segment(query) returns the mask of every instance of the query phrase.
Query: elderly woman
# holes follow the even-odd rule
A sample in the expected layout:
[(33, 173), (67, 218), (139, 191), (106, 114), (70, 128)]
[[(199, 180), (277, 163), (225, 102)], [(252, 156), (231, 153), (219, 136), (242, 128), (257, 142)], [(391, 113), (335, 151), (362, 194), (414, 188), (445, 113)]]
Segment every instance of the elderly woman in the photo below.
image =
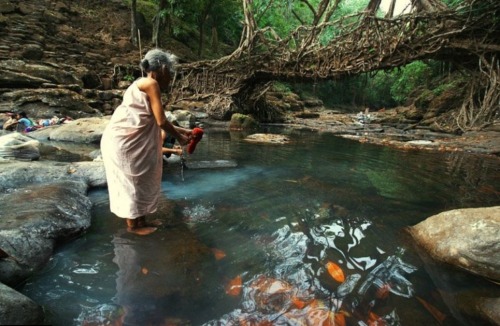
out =
[(167, 90), (175, 72), (176, 56), (158, 49), (152, 49), (146, 55), (140, 63), (142, 70), (146, 72), (148, 76), (137, 79), (125, 92), (122, 103), (114, 112), (101, 140), (101, 150), (106, 172), (110, 202), (110, 210), (119, 217), (126, 219), (128, 231), (141, 235), (145, 235), (156, 231), (155, 227), (146, 223), (145, 216), (156, 211), (160, 194), (162, 171), (162, 153), (161, 130), (175, 137), (182, 146), (190, 141), (191, 130), (176, 127), (169, 122), (165, 115), (161, 99), (161, 91)]

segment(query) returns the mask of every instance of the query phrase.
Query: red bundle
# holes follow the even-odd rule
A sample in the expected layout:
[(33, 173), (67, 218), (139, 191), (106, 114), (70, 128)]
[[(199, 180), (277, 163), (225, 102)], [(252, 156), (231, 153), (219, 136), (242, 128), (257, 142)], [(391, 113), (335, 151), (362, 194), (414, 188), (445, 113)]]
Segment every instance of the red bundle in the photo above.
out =
[(194, 151), (198, 142), (202, 139), (204, 131), (200, 128), (194, 128), (192, 131), (192, 135), (190, 143), (189, 142), (187, 150), (189, 154), (192, 154)]

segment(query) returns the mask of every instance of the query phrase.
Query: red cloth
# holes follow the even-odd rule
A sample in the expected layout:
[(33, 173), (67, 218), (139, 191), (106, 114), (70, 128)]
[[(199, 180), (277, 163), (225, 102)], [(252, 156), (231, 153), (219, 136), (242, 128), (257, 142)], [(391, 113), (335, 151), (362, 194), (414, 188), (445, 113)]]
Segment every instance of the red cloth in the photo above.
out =
[(187, 149), (188, 153), (191, 154), (193, 153), (195, 149), (198, 142), (202, 139), (204, 131), (200, 128), (194, 128), (192, 131), (192, 137)]

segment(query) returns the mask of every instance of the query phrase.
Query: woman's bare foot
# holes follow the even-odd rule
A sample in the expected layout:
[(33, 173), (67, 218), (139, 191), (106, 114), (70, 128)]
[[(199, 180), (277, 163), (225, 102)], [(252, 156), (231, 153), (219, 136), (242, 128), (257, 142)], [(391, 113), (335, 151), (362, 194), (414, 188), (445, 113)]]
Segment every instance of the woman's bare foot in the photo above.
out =
[(138, 235), (148, 235), (156, 231), (158, 229), (155, 227), (150, 227), (145, 225), (145, 218), (143, 217), (138, 217), (140, 218), (132, 219), (127, 219), (127, 231)]
[(158, 229), (155, 227), (133, 227), (135, 228), (128, 227), (127, 230), (128, 232), (139, 235), (144, 236), (144, 235), (148, 235), (156, 231)]

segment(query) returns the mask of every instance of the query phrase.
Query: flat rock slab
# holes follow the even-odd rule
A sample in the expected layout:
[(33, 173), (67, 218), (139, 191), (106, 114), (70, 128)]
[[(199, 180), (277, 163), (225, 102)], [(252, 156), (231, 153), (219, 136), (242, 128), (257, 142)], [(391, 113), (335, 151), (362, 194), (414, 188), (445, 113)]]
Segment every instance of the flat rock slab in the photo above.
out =
[(207, 169), (226, 168), (232, 168), (237, 167), (237, 165), (236, 161), (232, 160), (214, 160), (210, 161), (190, 161), (186, 163), (187, 168), (190, 169)]
[(253, 134), (246, 137), (245, 141), (261, 143), (278, 144), (286, 144), (290, 142), (290, 140), (287, 136), (278, 134), (268, 134), (256, 133), (258, 134)]

